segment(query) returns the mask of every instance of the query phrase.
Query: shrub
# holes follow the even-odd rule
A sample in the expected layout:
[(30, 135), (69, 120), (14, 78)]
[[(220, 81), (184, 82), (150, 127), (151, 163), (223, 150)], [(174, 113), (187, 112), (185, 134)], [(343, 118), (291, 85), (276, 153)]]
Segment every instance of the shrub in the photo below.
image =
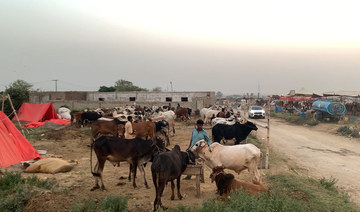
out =
[(342, 126), (337, 129), (337, 132), (344, 136), (348, 136), (356, 138), (359, 138), (360, 136), (360, 132), (357, 128), (346, 126)]
[(33, 189), (36, 187), (39, 188), (48, 189), (52, 189), (56, 183), (54, 183), (54, 179), (41, 180), (34, 176), (35, 177), (22, 178), (20, 173), (12, 173), (8, 172), (0, 176), (0, 199), (3, 201), (0, 201), (0, 211), (22, 211), (25, 206), (26, 202), (36, 193), (37, 189)]
[(128, 198), (120, 196), (115, 196), (109, 195), (101, 201), (101, 207), (103, 211), (109, 212), (118, 211), (116, 212), (126, 211), (127, 209)]

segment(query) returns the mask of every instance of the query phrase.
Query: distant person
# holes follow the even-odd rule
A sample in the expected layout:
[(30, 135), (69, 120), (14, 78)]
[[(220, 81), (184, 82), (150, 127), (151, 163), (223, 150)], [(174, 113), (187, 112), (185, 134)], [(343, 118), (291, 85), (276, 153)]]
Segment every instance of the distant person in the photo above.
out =
[(128, 120), (125, 125), (125, 131), (124, 135), (125, 139), (134, 139), (136, 137), (135, 132), (135, 130), (133, 130), (132, 123), (133, 119), (132, 116), (128, 116), (127, 118)]
[(177, 109), (179, 109), (181, 107), (179, 103), (177, 105)]
[[(205, 140), (209, 146), (211, 143), (211, 141), (208, 135), (208, 134), (203, 128), (204, 123), (203, 120), (199, 119), (196, 123), (196, 127), (192, 130), (192, 133), (189, 146), (187, 149), (188, 150), (190, 150), (197, 142), (201, 140)], [(187, 180), (191, 179), (191, 175), (188, 175), (183, 179)]]

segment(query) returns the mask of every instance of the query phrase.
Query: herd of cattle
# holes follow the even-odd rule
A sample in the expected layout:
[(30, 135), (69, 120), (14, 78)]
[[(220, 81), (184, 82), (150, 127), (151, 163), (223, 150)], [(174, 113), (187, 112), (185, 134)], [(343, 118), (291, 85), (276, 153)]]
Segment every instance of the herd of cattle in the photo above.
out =
[[(240, 144), (249, 134), (253, 130), (258, 130), (255, 124), (240, 118), (238, 111), (225, 108), (204, 108), (197, 112), (206, 123), (212, 125), (212, 137), (214, 142), (209, 146), (202, 140), (197, 143), (190, 149), (182, 152), (177, 144), (171, 150), (166, 148), (170, 143), (170, 128), (171, 136), (175, 136), (175, 120), (189, 120), (191, 113), (190, 108), (144, 107), (137, 107), (115, 108), (110, 110), (100, 109), (73, 113), (72, 120), (78, 127), (90, 124), (92, 133), (91, 167), (91, 171), (95, 179), (95, 184), (92, 190), (99, 189), (105, 189), (102, 176), (104, 165), (107, 160), (114, 165), (127, 161), (130, 165), (129, 174), (129, 182), (132, 178), (133, 188), (137, 187), (135, 180), (138, 167), (143, 176), (145, 187), (149, 188), (145, 176), (144, 165), (148, 162), (152, 162), (151, 169), (156, 195), (154, 202), (154, 211), (160, 207), (164, 208), (161, 201), (161, 196), (166, 185), (170, 180), (172, 192), (171, 199), (175, 198), (174, 191), (175, 185), (173, 180), (177, 179), (177, 197), (182, 200), (180, 190), (180, 178), (188, 164), (195, 164), (195, 158), (201, 158), (207, 166), (213, 170), (211, 177), (216, 183), (219, 195), (228, 196), (231, 189), (241, 188), (251, 194), (267, 191), (261, 184), (260, 172), (257, 167), (262, 156), (261, 150), (252, 144)], [(247, 169), (253, 176), (253, 183), (242, 182), (235, 180), (233, 175), (224, 173), (223, 169), (230, 169), (238, 173)], [(127, 120), (127, 116), (132, 116), (136, 120), (132, 127), (136, 133), (136, 139), (124, 139), (124, 125)], [(219, 144), (229, 139), (235, 139), (235, 145), (231, 146)], [(92, 151), (96, 153), (97, 161), (93, 170), (92, 166)]]

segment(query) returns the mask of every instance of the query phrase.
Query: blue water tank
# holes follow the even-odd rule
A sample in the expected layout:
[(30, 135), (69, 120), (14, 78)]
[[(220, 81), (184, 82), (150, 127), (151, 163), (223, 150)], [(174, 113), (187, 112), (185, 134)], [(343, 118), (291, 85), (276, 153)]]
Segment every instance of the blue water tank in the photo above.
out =
[(312, 107), (315, 110), (325, 112), (331, 115), (338, 115), (343, 116), (345, 112), (345, 105), (339, 102), (338, 102), (331, 100), (324, 100), (320, 99), (313, 102)]

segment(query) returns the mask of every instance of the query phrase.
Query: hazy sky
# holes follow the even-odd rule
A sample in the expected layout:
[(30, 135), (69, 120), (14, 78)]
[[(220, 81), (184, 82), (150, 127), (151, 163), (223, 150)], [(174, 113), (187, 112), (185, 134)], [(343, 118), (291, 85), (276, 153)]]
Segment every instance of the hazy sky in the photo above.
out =
[(272, 94), (285, 94), (291, 89), (305, 88), (317, 92), (344, 90), (360, 90), (360, 1), (303, 0), (299, 1), (278, 0), (250, 1), (183, 1), (126, 1), (34, 0), (0, 0), (0, 91), (19, 78), (33, 84), (35, 89), (46, 90), (55, 90), (54, 80), (58, 79), (58, 90), (98, 90), (101, 85), (113, 86), (115, 81), (122, 79), (129, 80), (138, 86), (150, 89), (159, 86), (165, 90), (170, 89), (170, 81), (175, 91), (195, 91), (202, 90), (221, 91), (225, 94), (257, 93), (259, 84), (261, 93)]

